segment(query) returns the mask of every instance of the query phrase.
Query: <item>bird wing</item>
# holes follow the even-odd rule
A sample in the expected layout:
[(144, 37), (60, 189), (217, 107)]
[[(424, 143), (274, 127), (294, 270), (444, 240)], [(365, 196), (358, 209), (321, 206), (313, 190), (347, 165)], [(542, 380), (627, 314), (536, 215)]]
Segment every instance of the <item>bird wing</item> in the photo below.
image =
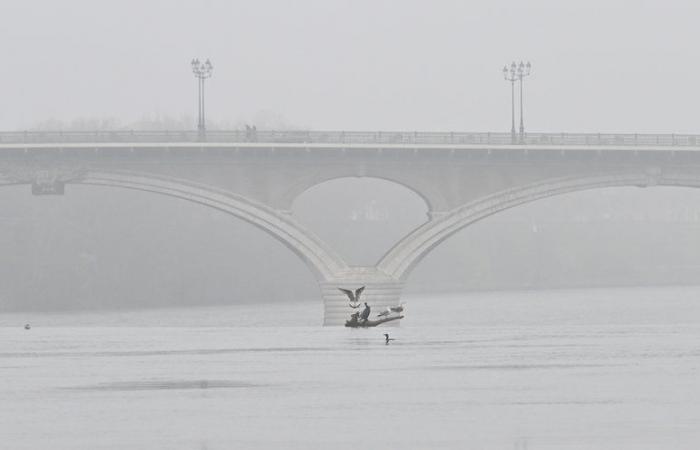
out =
[(349, 304), (350, 307), (354, 309), (356, 309), (360, 307), (361, 306), (359, 303), (354, 305), (353, 304)]
[(386, 316), (390, 314), (390, 312), (391, 311), (387, 310), (385, 311), (384, 311), (378, 314), (378, 317), (381, 317)]
[(358, 302), (357, 301), (355, 297), (355, 296), (351, 290), (344, 289), (340, 288), (338, 288), (339, 290), (347, 295), (352, 303)]
[(355, 290), (355, 301), (359, 302), (360, 301), (360, 297), (365, 288), (365, 286), (363, 286)]

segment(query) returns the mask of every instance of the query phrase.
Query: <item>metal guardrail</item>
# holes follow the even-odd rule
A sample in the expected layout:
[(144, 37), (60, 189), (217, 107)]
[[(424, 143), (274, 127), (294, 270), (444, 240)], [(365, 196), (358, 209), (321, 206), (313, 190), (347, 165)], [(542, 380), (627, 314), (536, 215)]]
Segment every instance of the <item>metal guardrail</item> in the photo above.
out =
[(448, 132), (396, 132), (384, 131), (368, 132), (356, 131), (250, 130), (208, 131), (205, 139), (201, 139), (197, 131), (120, 131), (46, 131), (0, 132), (0, 144), (137, 143), (185, 143), (189, 142), (230, 143), (244, 143), (248, 142), (271, 143), (348, 144), (395, 144), (418, 145), (548, 145), (635, 146), (700, 146), (700, 135), (678, 134), (642, 134), (528, 133), (523, 137), (513, 137), (510, 133)]

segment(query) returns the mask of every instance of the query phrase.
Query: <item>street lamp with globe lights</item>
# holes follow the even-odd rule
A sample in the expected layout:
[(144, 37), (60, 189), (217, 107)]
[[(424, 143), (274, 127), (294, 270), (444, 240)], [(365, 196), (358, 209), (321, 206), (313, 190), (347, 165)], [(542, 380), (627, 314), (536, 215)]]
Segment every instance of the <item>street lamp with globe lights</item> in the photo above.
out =
[(530, 62), (524, 63), (522, 61), (518, 64), (512, 62), (509, 67), (507, 65), (503, 67), (503, 71), (504, 79), (511, 82), (511, 136), (512, 142), (515, 142), (515, 116), (514, 89), (515, 81), (519, 81), (520, 85), (520, 125), (519, 129), (520, 139), (522, 141), (524, 137), (525, 128), (524, 127), (523, 104), (523, 78), (530, 75), (532, 66)]
[(199, 138), (204, 141), (205, 137), (206, 131), (205, 120), (204, 95), (204, 80), (212, 76), (213, 66), (208, 58), (205, 62), (200, 62), (199, 59), (192, 59), (191, 64), (193, 73), (198, 80), (198, 124), (197, 126)]

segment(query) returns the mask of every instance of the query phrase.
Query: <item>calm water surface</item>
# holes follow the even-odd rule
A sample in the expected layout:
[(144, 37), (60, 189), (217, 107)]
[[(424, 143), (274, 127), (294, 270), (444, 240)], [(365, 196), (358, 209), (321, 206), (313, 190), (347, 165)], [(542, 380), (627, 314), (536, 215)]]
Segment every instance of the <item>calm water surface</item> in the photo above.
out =
[[(658, 288), (473, 294), (407, 298), (407, 317), (400, 328), (358, 330), (320, 327), (321, 302), (169, 310), (66, 314), (7, 314), (0, 316), (0, 448), (25, 449), (429, 449), (700, 449), (700, 288)], [(397, 341), (385, 346), (382, 333), (388, 330)], [(29, 332), (21, 328), (26, 321), (34, 325)]]

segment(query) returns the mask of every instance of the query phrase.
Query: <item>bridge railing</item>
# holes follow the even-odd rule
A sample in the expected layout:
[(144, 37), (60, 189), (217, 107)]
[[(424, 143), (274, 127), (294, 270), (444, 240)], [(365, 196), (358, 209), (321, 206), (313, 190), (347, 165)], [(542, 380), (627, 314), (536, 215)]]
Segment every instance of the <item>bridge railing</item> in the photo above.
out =
[(656, 146), (700, 146), (700, 135), (680, 134), (616, 134), (594, 133), (529, 133), (522, 137), (508, 133), (470, 132), (439, 132), (341, 131), (279, 130), (214, 130), (208, 131), (204, 140), (197, 131), (134, 131), (126, 130), (104, 131), (38, 131), (0, 132), (0, 143), (9, 144), (112, 143), (194, 143), (204, 141), (214, 143), (244, 143), (248, 142), (273, 143), (348, 144), (458, 145), (527, 145)]

